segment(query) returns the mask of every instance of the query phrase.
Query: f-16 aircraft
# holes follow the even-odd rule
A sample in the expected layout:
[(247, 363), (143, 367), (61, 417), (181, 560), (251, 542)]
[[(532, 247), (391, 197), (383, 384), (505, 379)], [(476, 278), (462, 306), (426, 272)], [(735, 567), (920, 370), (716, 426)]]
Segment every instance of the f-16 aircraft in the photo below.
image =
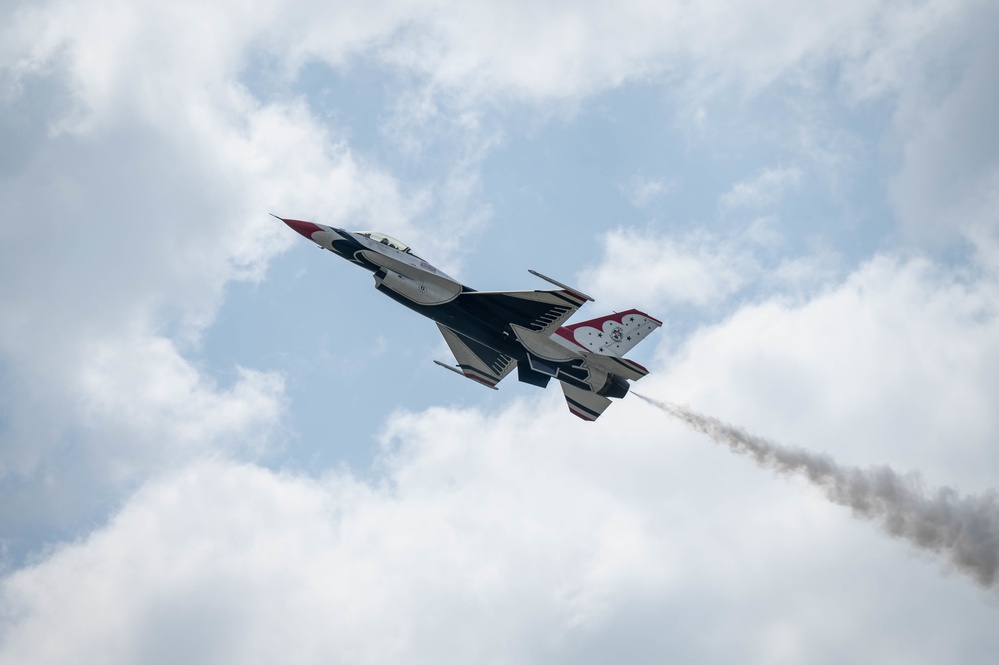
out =
[(648, 375), (648, 369), (622, 356), (662, 325), (661, 321), (634, 309), (570, 325), (562, 325), (591, 297), (530, 269), (532, 274), (560, 288), (556, 290), (485, 292), (468, 288), (430, 264), (404, 244), (386, 234), (353, 232), (305, 221), (279, 218), (295, 231), (325, 249), (374, 273), (375, 287), (394, 300), (436, 322), (457, 363), (456, 367), (434, 360), (439, 365), (493, 389), (516, 367), (519, 381), (544, 388), (552, 378), (560, 381), (570, 412), (587, 421), (595, 421), (611, 403), (611, 398), (623, 398), (629, 391), (630, 383)]

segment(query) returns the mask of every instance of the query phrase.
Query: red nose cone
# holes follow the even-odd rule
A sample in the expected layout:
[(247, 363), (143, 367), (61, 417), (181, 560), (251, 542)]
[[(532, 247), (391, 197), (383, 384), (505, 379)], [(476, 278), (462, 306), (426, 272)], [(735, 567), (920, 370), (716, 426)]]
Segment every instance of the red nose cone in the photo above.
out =
[(281, 218), (285, 223), (294, 230), (303, 236), (311, 240), (313, 234), (324, 229), (313, 223), (305, 221), (286, 219)]

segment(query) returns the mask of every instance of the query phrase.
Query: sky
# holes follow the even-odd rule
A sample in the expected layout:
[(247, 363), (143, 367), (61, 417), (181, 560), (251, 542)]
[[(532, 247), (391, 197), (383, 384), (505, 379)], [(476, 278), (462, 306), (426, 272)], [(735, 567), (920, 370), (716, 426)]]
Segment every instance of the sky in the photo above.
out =
[(0, 12), (0, 663), (606, 663), (992, 663), (999, 648), (999, 590), (960, 573), (945, 556), (892, 536), (794, 474), (761, 467), (631, 395), (593, 424), (572, 417), (556, 387), (542, 391), (509, 378), (492, 392), (432, 364), (452, 357), (434, 325), (375, 292), (369, 275), (306, 241), (268, 214), (390, 234), (480, 291), (546, 288), (527, 269), (538, 270), (594, 296), (576, 320), (637, 306), (665, 324), (629, 355), (652, 371), (634, 390), (858, 469), (888, 465), (917, 487), (987, 498), (999, 487), (999, 62), (999, 5), (984, 0), (511, 2), (379, 1), (5, 0)]

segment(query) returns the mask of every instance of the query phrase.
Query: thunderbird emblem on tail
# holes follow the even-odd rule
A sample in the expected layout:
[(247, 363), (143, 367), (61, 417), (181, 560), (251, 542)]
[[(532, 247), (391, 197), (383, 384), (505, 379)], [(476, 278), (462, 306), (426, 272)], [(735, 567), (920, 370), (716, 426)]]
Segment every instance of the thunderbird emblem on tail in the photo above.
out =
[(643, 378), (649, 370), (622, 356), (663, 324), (658, 320), (635, 309), (569, 325), (562, 325), (591, 297), (531, 269), (532, 274), (554, 285), (559, 290), (490, 292), (474, 291), (435, 268), (400, 242), (384, 234), (351, 232), (306, 221), (279, 218), (298, 233), (326, 249), (374, 273), (376, 288), (401, 304), (435, 321), (456, 359), (457, 368), (435, 360), (439, 365), (493, 389), (516, 367), (519, 381), (544, 388), (553, 377), (560, 382), (571, 413), (587, 421), (596, 420), (611, 403), (610, 398), (622, 398), (629, 392), (630, 382)]

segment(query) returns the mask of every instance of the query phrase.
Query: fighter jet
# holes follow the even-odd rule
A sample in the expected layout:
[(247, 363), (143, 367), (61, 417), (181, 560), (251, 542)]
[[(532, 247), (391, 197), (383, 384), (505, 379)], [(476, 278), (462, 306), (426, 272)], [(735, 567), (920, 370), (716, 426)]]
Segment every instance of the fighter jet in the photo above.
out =
[(277, 217), (294, 230), (320, 247), (372, 272), (377, 290), (436, 323), (457, 362), (457, 367), (435, 360), (437, 364), (492, 389), (516, 367), (518, 381), (544, 388), (553, 377), (560, 382), (570, 412), (586, 421), (595, 421), (611, 403), (611, 398), (622, 398), (629, 392), (630, 383), (648, 375), (648, 369), (622, 356), (662, 325), (661, 321), (635, 309), (569, 325), (562, 325), (591, 297), (531, 269), (532, 274), (560, 288), (556, 290), (512, 291), (475, 291), (437, 269), (398, 240), (378, 232), (352, 232), (311, 222)]

